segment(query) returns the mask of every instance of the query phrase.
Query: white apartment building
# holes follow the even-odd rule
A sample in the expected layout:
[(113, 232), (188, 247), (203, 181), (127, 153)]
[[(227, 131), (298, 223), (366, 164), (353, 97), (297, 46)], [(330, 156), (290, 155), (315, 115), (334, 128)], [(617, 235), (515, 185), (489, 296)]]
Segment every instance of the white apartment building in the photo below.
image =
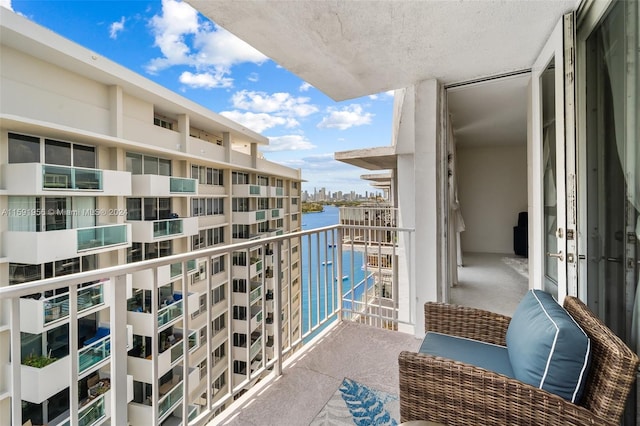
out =
[[(179, 424), (198, 415), (201, 406), (210, 404), (234, 386), (249, 387), (260, 378), (252, 375), (274, 355), (274, 268), (290, 283), (294, 297), (283, 302), (282, 309), (288, 319), (299, 315), (299, 254), (296, 242), (283, 247), (284, 257), (275, 259), (272, 244), (256, 243), (261, 239), (300, 230), (300, 172), (268, 161), (261, 156), (258, 148), (269, 140), (3, 8), (0, 23), (0, 232), (0, 287), (16, 285), (47, 278), (104, 273), (104, 277), (83, 282), (80, 277), (63, 288), (39, 291), (0, 303), (0, 424), (129, 424), (134, 425)], [(108, 268), (255, 240), (255, 247), (171, 263), (151, 269), (140, 266), (127, 275), (109, 276)], [(298, 338), (301, 332), (296, 324), (280, 320), (284, 344)]]

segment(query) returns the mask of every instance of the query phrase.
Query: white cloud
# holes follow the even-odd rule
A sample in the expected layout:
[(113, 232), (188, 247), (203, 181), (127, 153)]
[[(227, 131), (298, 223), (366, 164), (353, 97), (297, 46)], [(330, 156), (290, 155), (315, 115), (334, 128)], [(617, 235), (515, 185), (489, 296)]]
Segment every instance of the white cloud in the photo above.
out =
[(387, 96), (394, 97), (395, 93), (395, 90), (389, 90), (391, 91), (384, 92)]
[(281, 125), (289, 128), (298, 126), (299, 124), (295, 119), (276, 116), (265, 113), (242, 112), (235, 110), (233, 111), (224, 111), (220, 113), (222, 115), (245, 126), (254, 131), (260, 133), (268, 129)]
[(179, 80), (181, 83), (193, 88), (203, 88), (207, 89), (216, 88), (225, 88), (232, 87), (233, 81), (231, 78), (224, 77), (224, 74), (220, 73), (213, 74), (208, 72), (196, 74), (186, 71), (180, 75)]
[(257, 73), (253, 72), (247, 77), (247, 81), (248, 80), (252, 82), (256, 82), (259, 81), (259, 75)]
[(300, 85), (299, 90), (301, 92), (305, 92), (309, 90), (309, 89), (313, 87), (310, 83), (306, 82), (304, 82)]
[(124, 30), (124, 25), (126, 21), (124, 16), (122, 16), (120, 21), (113, 22), (110, 26), (110, 33), (109, 35), (111, 39), (116, 39), (118, 35), (118, 33)]
[(295, 117), (305, 117), (318, 111), (318, 109), (315, 105), (309, 104), (309, 98), (305, 97), (293, 97), (291, 94), (283, 92), (274, 93), (270, 95), (264, 92), (242, 90), (234, 94), (231, 99), (235, 108), (256, 112), (275, 113), (279, 115)]
[(328, 115), (323, 118), (321, 122), (316, 126), (319, 128), (336, 128), (340, 130), (345, 130), (351, 127), (370, 124), (374, 115), (374, 114), (364, 111), (361, 105), (356, 104), (352, 104), (345, 107), (338, 109), (331, 107), (327, 109)]
[[(196, 71), (195, 75), (212, 75), (216, 81), (225, 81), (224, 85), (216, 85), (208, 87), (230, 87), (233, 83), (233, 79), (228, 76), (231, 72), (231, 67), (244, 62), (262, 63), (268, 58), (246, 43), (225, 30), (207, 21), (200, 22), (198, 12), (187, 3), (174, 0), (162, 0), (162, 13), (153, 17), (149, 22), (150, 27), (155, 37), (155, 45), (160, 49), (162, 56), (151, 60), (146, 66), (146, 71), (152, 74), (173, 66), (184, 66), (193, 67)], [(207, 87), (197, 85), (194, 87)]]
[(374, 94), (375, 95), (371, 95), (367, 96), (370, 97), (368, 98), (372, 100), (376, 100), (378, 99), (378, 95)]
[(268, 146), (262, 147), (260, 151), (267, 152), (291, 151), (308, 150), (317, 148), (303, 135), (294, 135), (277, 136), (275, 137), (269, 137), (270, 142)]
[(12, 4), (11, 0), (0, 0), (0, 7), (3, 7), (13, 11)]

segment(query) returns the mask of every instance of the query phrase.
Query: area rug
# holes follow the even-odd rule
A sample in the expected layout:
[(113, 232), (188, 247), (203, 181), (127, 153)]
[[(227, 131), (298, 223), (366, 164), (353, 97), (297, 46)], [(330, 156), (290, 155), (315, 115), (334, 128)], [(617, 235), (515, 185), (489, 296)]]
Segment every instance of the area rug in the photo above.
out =
[(398, 396), (371, 388), (345, 377), (338, 389), (311, 423), (312, 426), (345, 425), (370, 426), (397, 426), (399, 422), (399, 403)]
[(526, 278), (529, 276), (528, 269), (528, 258), (503, 257), (502, 262), (509, 266), (522, 276)]

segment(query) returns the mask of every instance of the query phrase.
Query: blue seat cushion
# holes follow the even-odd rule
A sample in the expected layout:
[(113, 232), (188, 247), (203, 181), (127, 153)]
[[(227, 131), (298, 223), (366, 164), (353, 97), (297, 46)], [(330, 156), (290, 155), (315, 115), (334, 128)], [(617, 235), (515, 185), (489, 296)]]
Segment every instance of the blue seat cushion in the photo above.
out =
[(449, 359), (472, 365), (504, 375), (511, 378), (515, 378), (511, 367), (508, 353), (506, 347), (465, 338), (438, 333), (429, 331), (426, 335), (418, 352)]
[(582, 394), (588, 371), (590, 352), (590, 339), (582, 329), (566, 311), (550, 294), (540, 290), (531, 290), (525, 296), (516, 309), (507, 331), (506, 340), (511, 365), (516, 378), (523, 382), (558, 395), (574, 403), (578, 403)]

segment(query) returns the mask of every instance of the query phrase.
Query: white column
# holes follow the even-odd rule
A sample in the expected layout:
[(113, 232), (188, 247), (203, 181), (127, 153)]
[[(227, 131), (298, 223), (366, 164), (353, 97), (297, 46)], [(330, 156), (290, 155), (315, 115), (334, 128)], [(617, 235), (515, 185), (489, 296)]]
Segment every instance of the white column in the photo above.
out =
[(121, 86), (114, 85), (109, 87), (109, 114), (111, 136), (121, 138), (123, 135), (123, 94)]
[(111, 304), (110, 308), (111, 336), (111, 396), (111, 424), (118, 425), (123, 425), (127, 424), (127, 412), (128, 410), (127, 393), (127, 291), (126, 275), (120, 275), (113, 278), (110, 287), (111, 296), (110, 294)]
[(441, 241), (444, 237), (444, 229), (439, 229), (442, 215), (441, 208), (440, 179), (439, 175), (441, 166), (439, 115), (440, 111), (439, 95), (441, 90), (436, 79), (416, 83), (414, 100), (415, 104), (414, 119), (415, 137), (414, 160), (415, 240), (414, 262), (416, 281), (416, 323), (415, 332), (418, 337), (424, 335), (423, 307), (425, 302), (442, 300), (442, 282)]
[(223, 144), (225, 151), (225, 162), (230, 163), (232, 162), (232, 142), (231, 137), (229, 132), (224, 132), (222, 133), (223, 139)]

